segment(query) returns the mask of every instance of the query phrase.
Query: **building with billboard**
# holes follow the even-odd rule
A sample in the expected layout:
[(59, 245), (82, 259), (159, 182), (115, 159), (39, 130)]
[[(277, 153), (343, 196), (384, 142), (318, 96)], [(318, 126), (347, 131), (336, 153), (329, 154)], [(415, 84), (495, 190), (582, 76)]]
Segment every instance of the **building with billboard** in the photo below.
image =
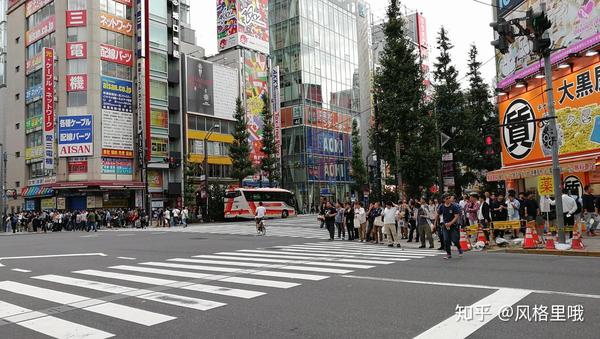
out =
[(189, 12), (188, 1), (106, 0), (91, 2), (83, 0), (9, 0), (7, 15), (7, 69), (12, 81), (7, 84), (5, 103), (7, 125), (3, 126), (6, 131), (8, 160), (6, 188), (18, 191), (16, 198), (8, 201), (10, 210), (110, 208), (174, 205), (181, 201), (182, 181), (180, 161), (182, 157), (179, 44), (183, 35), (193, 39), (194, 32), (181, 19), (190, 18), (180, 13)]
[[(558, 132), (560, 165), (562, 172), (561, 180), (564, 186), (581, 193), (584, 185), (597, 185), (596, 190), (600, 189), (600, 172), (596, 166), (600, 152), (600, 59), (598, 55), (600, 36), (597, 30), (597, 23), (600, 18), (600, 0), (580, 0), (570, 1), (546, 0), (547, 15), (552, 23), (550, 35), (554, 51), (551, 55), (554, 93)], [(507, 189), (522, 191), (528, 190), (540, 193), (538, 185), (546, 175), (551, 175), (551, 149), (552, 137), (547, 121), (533, 121), (548, 116), (543, 70), (536, 55), (531, 52), (531, 43), (522, 37), (518, 37), (510, 46), (507, 55), (497, 54), (497, 97), (501, 129), (502, 169), (487, 174), (488, 181), (505, 181)], [(520, 17), (530, 7), (539, 11), (540, 1), (499, 1), (500, 8), (495, 13), (498, 18), (510, 19)]]

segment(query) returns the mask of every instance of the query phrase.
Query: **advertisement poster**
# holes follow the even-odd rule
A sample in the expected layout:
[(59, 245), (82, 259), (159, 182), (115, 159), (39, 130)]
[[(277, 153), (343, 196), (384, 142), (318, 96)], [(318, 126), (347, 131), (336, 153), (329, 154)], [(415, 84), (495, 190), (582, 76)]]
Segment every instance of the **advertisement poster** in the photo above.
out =
[(83, 157), (72, 157), (67, 159), (67, 168), (68, 174), (86, 174), (88, 169), (88, 162), (87, 158)]
[(71, 11), (66, 11), (66, 27), (75, 27), (86, 26), (87, 22), (87, 11), (85, 10), (69, 10)]
[(133, 66), (133, 52), (130, 50), (128, 50), (105, 44), (100, 44), (100, 56), (101, 60), (108, 61), (128, 66)]
[(25, 5), (25, 16), (28, 17), (46, 5), (53, 1), (54, 0), (28, 0)]
[(168, 112), (165, 110), (160, 109), (156, 108), (152, 108), (151, 111), (151, 127), (154, 128), (158, 128), (167, 129), (168, 127)]
[(213, 73), (214, 113), (215, 117), (231, 120), (232, 118), (232, 114), (235, 110), (236, 104), (236, 100), (239, 95), (239, 86), (232, 86), (232, 84), (239, 84), (239, 72), (237, 69), (217, 64), (213, 64)]
[(41, 199), (41, 210), (45, 211), (49, 210), (53, 210), (56, 209), (56, 197), (51, 197), (49, 198), (45, 198)]
[(101, 95), (102, 99), (102, 154), (108, 156), (123, 157), (132, 158), (134, 145), (133, 140), (133, 130), (132, 95), (132, 82), (124, 80), (103, 76), (101, 80), (102, 91)]
[(148, 183), (149, 191), (154, 192), (162, 192), (163, 188), (163, 181), (162, 172), (161, 170), (157, 170), (149, 169), (148, 172)]
[(41, 22), (30, 30), (26, 32), (25, 37), (25, 45), (28, 46), (55, 31), (56, 27), (56, 16), (51, 16)]
[(37, 115), (30, 118), (26, 120), (25, 125), (25, 129), (26, 133), (32, 132), (32, 131), (36, 130), (41, 129), (42, 125), (42, 117), (41, 115)]
[(38, 53), (33, 57), (27, 60), (25, 64), (25, 69), (26, 75), (27, 75), (37, 70), (41, 67), (43, 58), (43, 54), (42, 53)]
[[(549, 33), (555, 51), (551, 56), (551, 62), (555, 63), (566, 58), (571, 54), (579, 52), (600, 43), (600, 32), (597, 27), (600, 19), (600, 0), (545, 0), (549, 20), (553, 23)], [(497, 54), (497, 66), (499, 83), (498, 87), (503, 88), (519, 79), (524, 78), (539, 71), (538, 57), (530, 50), (531, 44), (526, 37), (516, 37), (515, 42), (509, 45), (509, 51), (506, 55)], [(525, 1), (504, 19), (508, 20), (521, 17), (530, 6), (535, 10), (539, 10), (542, 0)]]
[(217, 37), (219, 45), (219, 51), (220, 51), (237, 46), (237, 20), (238, 22), (237, 13), (237, 0), (217, 0)]
[(262, 147), (262, 130), (264, 125), (261, 114), (264, 105), (262, 97), (263, 94), (268, 94), (268, 88), (269, 74), (267, 64), (267, 57), (258, 53), (246, 50), (244, 53), (244, 65), (246, 104), (247, 109), (246, 113), (248, 128), (250, 135), (249, 139), (251, 160), (254, 164), (258, 164), (263, 156)]
[(99, 16), (100, 27), (111, 31), (123, 34), (130, 37), (133, 36), (134, 27), (131, 21), (126, 19), (121, 18), (107, 13), (102, 12)]
[[(553, 82), (557, 121), (560, 157), (567, 157), (600, 154), (600, 65), (596, 64), (557, 79)], [(544, 95), (545, 87), (540, 87), (499, 104), (500, 120), (505, 126), (501, 129), (502, 143), (502, 159), (505, 166), (534, 162), (549, 159), (551, 155), (551, 136), (548, 121), (539, 124), (531, 120), (547, 116)]]
[(43, 86), (44, 85), (40, 84), (27, 88), (25, 94), (25, 102), (28, 103), (37, 100), (42, 97), (43, 93)]
[(87, 42), (67, 42), (66, 45), (66, 59), (83, 59), (87, 58)]
[(93, 115), (81, 115), (77, 116), (58, 116), (58, 141), (59, 155), (60, 157), (89, 156), (93, 155)]
[(281, 159), (281, 144), (282, 140), (281, 131), (281, 108), (280, 85), (280, 77), (279, 66), (276, 66), (271, 73), (271, 93), (273, 120), (274, 132), (274, 136), (276, 147), (277, 153), (276, 155), (277, 159)]
[(102, 157), (101, 161), (102, 165), (101, 173), (104, 174), (127, 175), (133, 175), (133, 163), (131, 159), (126, 159), (107, 157)]
[(43, 77), (42, 81), (44, 89), (42, 107), (44, 119), (43, 135), (44, 153), (44, 170), (54, 170), (54, 156), (55, 142), (54, 138), (55, 126), (55, 115), (54, 98), (55, 94), (54, 83), (54, 50), (50, 48), (43, 48), (42, 53), (44, 54)]
[(239, 44), (244, 47), (255, 50), (264, 54), (269, 54), (269, 38), (268, 15), (268, 0), (238, 0), (238, 23), (237, 21), (239, 40)]
[(42, 146), (33, 146), (35, 147), (26, 148), (25, 151), (25, 158), (26, 162), (29, 162), (36, 159), (43, 158), (44, 154), (44, 147)]
[(350, 167), (349, 161), (339, 160), (333, 160), (330, 158), (312, 157), (308, 157), (308, 162), (307, 166), (308, 170), (308, 179), (311, 181), (325, 181), (329, 182), (336, 181), (336, 182), (351, 181), (349, 173)]
[(214, 115), (213, 75), (213, 67), (212, 63), (191, 58), (187, 58), (187, 106), (188, 112), (200, 113)]
[(307, 135), (306, 144), (306, 152), (309, 153), (323, 155), (345, 157), (352, 157), (351, 140), (351, 135), (343, 133), (313, 128), (307, 128), (306, 131)]
[(87, 89), (87, 82), (88, 78), (87, 74), (71, 74), (66, 76), (66, 91), (69, 92), (82, 91), (86, 91)]

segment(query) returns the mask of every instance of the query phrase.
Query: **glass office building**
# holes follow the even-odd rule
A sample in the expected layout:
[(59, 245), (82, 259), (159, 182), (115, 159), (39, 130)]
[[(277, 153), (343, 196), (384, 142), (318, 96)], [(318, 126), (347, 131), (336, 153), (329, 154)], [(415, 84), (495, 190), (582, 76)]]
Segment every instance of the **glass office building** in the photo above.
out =
[(359, 115), (359, 70), (355, 2), (346, 0), (269, 0), (270, 46), (273, 65), (280, 67), (282, 146), (282, 186), (295, 192), (301, 210), (308, 211), (318, 206), (319, 196), (325, 196), (337, 200), (350, 200), (350, 189), (351, 132), (352, 120)]

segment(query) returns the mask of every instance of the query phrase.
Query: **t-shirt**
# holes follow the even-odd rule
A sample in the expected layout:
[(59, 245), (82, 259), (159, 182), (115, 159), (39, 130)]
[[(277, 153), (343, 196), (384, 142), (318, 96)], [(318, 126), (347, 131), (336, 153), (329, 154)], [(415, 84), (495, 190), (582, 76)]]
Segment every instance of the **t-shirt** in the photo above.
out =
[(588, 213), (594, 213), (595, 211), (595, 197), (591, 194), (584, 194), (582, 197), (582, 207), (585, 211), (586, 209)]
[(444, 222), (448, 223), (452, 221), (454, 219), (455, 215), (460, 215), (461, 211), (460, 212), (460, 207), (456, 204), (452, 204), (449, 206), (444, 205), (446, 204), (441, 204), (438, 209), (438, 214), (442, 217), (443, 217)]
[(335, 220), (335, 216), (337, 213), (337, 211), (334, 206), (330, 208), (326, 208), (325, 211), (325, 221), (333, 223)]
[(537, 209), (539, 208), (538, 204), (536, 200), (532, 200), (528, 199), (524, 201), (525, 208), (528, 216), (531, 217), (535, 217), (537, 214)]
[(386, 207), (383, 212), (384, 219), (383, 217), (384, 224), (395, 224), (395, 218), (398, 211), (396, 207)]
[(259, 218), (264, 218), (264, 217), (266, 213), (266, 208), (263, 206), (259, 206), (256, 210), (256, 217)]

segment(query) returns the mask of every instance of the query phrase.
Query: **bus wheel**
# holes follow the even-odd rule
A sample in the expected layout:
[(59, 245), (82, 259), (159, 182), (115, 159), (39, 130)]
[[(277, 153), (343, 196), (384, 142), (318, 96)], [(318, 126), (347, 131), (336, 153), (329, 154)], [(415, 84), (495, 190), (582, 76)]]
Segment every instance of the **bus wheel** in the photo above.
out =
[(287, 210), (283, 210), (282, 213), (282, 218), (284, 218), (284, 219), (288, 217), (289, 215), (288, 211)]

